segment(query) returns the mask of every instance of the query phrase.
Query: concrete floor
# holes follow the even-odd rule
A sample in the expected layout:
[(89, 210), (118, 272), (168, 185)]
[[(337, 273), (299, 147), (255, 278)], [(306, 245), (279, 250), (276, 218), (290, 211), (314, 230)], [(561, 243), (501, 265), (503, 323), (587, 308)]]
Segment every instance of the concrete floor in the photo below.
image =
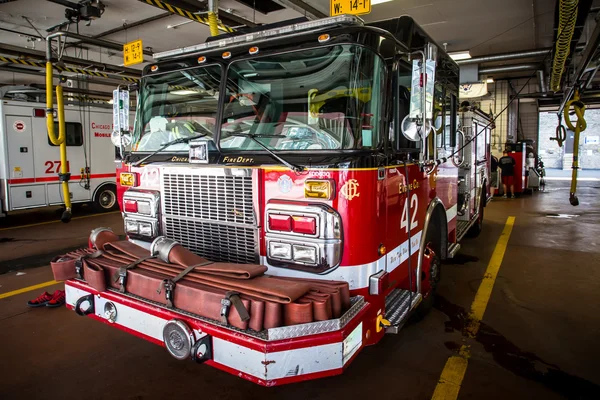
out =
[[(430, 399), (446, 360), (463, 344), (471, 345), (471, 359), (459, 395), (459, 399), (600, 399), (600, 299), (597, 291), (600, 286), (600, 207), (598, 182), (583, 182), (579, 188), (580, 207), (569, 206), (567, 181), (547, 184), (547, 192), (512, 200), (495, 199), (486, 209), (484, 231), (478, 239), (464, 240), (462, 250), (452, 263), (444, 266), (435, 309), (421, 322), (409, 325), (398, 335), (385, 337), (378, 345), (364, 349), (345, 374), (337, 377), (274, 388), (263, 388), (212, 368), (174, 360), (164, 349), (92, 320), (78, 317), (66, 309), (28, 309), (24, 303), (40, 291), (0, 299), (0, 351), (4, 364), (0, 387), (0, 399), (153, 399), (190, 397), (212, 399), (330, 399), (335, 398)], [(470, 307), (508, 215), (516, 215), (516, 223), (477, 339), (467, 339), (461, 334), (465, 313)], [(0, 231), (0, 254), (4, 259), (15, 244), (1, 239), (7, 237), (63, 239), (86, 236), (92, 227), (111, 225), (121, 228), (117, 215), (85, 218), (65, 230), (60, 224)], [(25, 276), (11, 272), (0, 276), (0, 294), (53, 279), (48, 266), (25, 270)], [(51, 292), (62, 285), (46, 288)]]

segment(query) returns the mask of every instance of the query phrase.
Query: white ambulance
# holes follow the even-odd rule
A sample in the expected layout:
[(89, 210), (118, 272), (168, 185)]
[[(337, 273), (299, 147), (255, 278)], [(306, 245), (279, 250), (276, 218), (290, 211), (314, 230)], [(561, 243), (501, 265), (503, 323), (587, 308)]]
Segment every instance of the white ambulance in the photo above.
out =
[[(35, 96), (25, 93), (16, 96), (12, 93), (0, 101), (0, 217), (5, 217), (10, 211), (64, 204), (64, 200), (59, 181), (60, 162), (59, 147), (52, 144), (48, 139), (45, 112), (45, 103), (36, 101), (43, 101), (44, 96)], [(112, 124), (112, 108), (103, 108), (86, 105), (65, 105), (65, 116), (68, 165), (71, 176), (69, 187), (72, 203), (92, 202), (96, 211), (110, 211), (118, 208), (115, 178), (115, 150), (111, 142)]]

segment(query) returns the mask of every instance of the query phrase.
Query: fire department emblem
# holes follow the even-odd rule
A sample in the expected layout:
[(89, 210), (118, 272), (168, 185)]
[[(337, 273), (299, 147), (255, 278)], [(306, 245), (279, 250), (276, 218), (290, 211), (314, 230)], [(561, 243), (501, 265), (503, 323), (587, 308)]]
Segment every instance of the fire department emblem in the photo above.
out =
[(354, 197), (358, 197), (360, 193), (358, 191), (359, 182), (355, 179), (350, 179), (344, 184), (340, 190), (340, 194), (348, 200), (352, 200)]
[(280, 176), (277, 182), (278, 184), (279, 190), (283, 193), (288, 193), (291, 191), (293, 184), (292, 179), (287, 175), (283, 175), (281, 176)]

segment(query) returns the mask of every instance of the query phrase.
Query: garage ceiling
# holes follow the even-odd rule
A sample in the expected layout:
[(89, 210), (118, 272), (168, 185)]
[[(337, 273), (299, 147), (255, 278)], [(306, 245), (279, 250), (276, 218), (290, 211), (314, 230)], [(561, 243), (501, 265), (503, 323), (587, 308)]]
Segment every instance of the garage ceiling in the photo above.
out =
[[(447, 51), (469, 50), (474, 57), (484, 55), (550, 47), (553, 40), (553, 31), (555, 0), (394, 0), (373, 6), (371, 14), (364, 16), (365, 21), (374, 21), (407, 14), (413, 16), (440, 44), (447, 43)], [(176, 15), (159, 18), (166, 10), (150, 6), (140, 0), (101, 0), (107, 6), (102, 17), (88, 25), (84, 21), (79, 24), (79, 33), (88, 36), (100, 35), (108, 31), (152, 17), (158, 17), (154, 21), (102, 37), (104, 39), (122, 43), (142, 37), (145, 46), (156, 52), (203, 42), (209, 34), (208, 27)], [(16, 0), (0, 5), (0, 43), (44, 50), (45, 42), (34, 40), (41, 34), (46, 36), (46, 29), (65, 21), (65, 6), (50, 1), (34, 0)], [(259, 24), (279, 21), (298, 17), (303, 15), (295, 10), (284, 8), (266, 14), (252, 9), (248, 4), (254, 4), (254, 0), (220, 0), (221, 9)], [(66, 55), (116, 65), (122, 64), (122, 55), (117, 51), (88, 46), (84, 49), (67, 48)], [(0, 84), (42, 82), (42, 77), (0, 71)], [(326, 15), (329, 11), (329, 0), (302, 0)], [(275, 3), (285, 4), (298, 3), (298, 0), (274, 0)], [(201, 5), (205, 2), (184, 0)], [(39, 30), (34, 30), (25, 17)], [(71, 25), (71, 31), (75, 31), (77, 26)], [(257, 3), (267, 3), (263, 0), (256, 0)]]

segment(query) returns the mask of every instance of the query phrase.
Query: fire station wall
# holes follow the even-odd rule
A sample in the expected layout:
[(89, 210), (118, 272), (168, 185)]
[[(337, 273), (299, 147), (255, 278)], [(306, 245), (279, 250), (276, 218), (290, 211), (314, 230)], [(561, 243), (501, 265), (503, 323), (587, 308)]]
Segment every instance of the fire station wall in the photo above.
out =
[(492, 112), (497, 118), (495, 121), (495, 128), (492, 134), (492, 153), (497, 156), (501, 156), (505, 143), (525, 139), (538, 140), (538, 109), (537, 102), (523, 99), (519, 102), (515, 101), (501, 114), (500, 114), (507, 106), (514, 95), (522, 89), (521, 94), (533, 93), (537, 91), (537, 83), (536, 79), (517, 79), (515, 80), (499, 80), (488, 86), (489, 95), (479, 100), (479, 106), (485, 112)]

